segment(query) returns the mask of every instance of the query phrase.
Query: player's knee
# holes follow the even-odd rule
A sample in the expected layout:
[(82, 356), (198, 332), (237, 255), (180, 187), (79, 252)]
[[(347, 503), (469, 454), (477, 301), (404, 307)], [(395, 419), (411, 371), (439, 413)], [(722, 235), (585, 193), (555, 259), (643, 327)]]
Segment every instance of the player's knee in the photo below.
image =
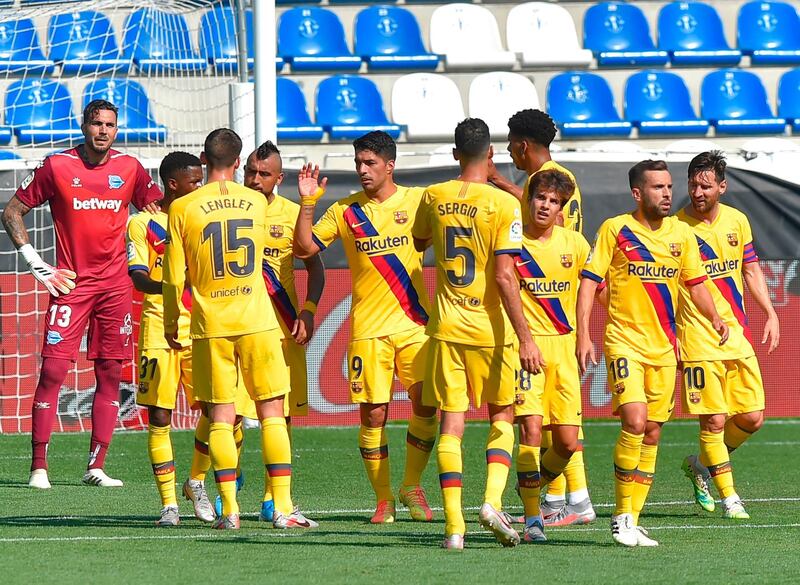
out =
[(622, 429), (628, 433), (635, 435), (644, 435), (646, 428), (646, 419), (643, 417), (630, 417), (621, 421)]
[(171, 422), (171, 410), (155, 407), (151, 407), (149, 410), (149, 422), (152, 426), (163, 427), (169, 426)]
[(388, 404), (361, 404), (361, 424), (373, 428), (383, 427), (386, 422), (388, 410)]
[(656, 445), (659, 443), (662, 426), (662, 424), (651, 421), (647, 421), (645, 427), (644, 435), (643, 444), (650, 445)]
[(754, 433), (762, 427), (765, 419), (763, 410), (752, 412), (739, 414), (735, 416), (735, 423), (741, 428), (750, 433)]
[(520, 444), (535, 446), (541, 445), (541, 427), (534, 422), (534, 417), (528, 416), (523, 418), (519, 426), (520, 432)]
[(703, 416), (700, 417), (700, 426), (703, 431), (714, 433), (719, 433), (723, 432), (726, 419), (726, 416), (722, 414), (717, 415)]

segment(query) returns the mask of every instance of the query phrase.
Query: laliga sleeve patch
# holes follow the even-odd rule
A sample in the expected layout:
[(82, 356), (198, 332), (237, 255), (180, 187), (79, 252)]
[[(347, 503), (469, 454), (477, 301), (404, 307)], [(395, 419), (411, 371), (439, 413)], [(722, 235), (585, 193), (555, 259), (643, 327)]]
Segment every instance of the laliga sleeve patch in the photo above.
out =
[(26, 190), (30, 185), (34, 179), (35, 175), (35, 171), (33, 171), (23, 180), (20, 186), (21, 190)]
[(522, 242), (522, 238), (523, 228), (521, 220), (514, 220), (511, 224), (509, 228), (509, 240), (512, 242)]
[(128, 261), (133, 261), (135, 257), (135, 246), (133, 242), (128, 242), (127, 247), (127, 257)]

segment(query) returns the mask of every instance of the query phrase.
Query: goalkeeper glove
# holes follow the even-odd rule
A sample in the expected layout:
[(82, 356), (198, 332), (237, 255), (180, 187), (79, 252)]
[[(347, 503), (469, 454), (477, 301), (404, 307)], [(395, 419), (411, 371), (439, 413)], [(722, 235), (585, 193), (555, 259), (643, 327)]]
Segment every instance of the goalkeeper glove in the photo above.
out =
[(317, 187), (313, 194), (305, 196), (301, 196), (301, 206), (307, 206), (312, 207), (316, 205), (317, 201), (322, 197), (325, 192), (325, 189), (321, 187)]
[(58, 297), (60, 293), (65, 295), (75, 288), (75, 284), (74, 280), (77, 274), (70, 270), (56, 268), (44, 262), (31, 244), (25, 244), (18, 249), (27, 264), (29, 270), (36, 279), (43, 284), (50, 294), (54, 297)]

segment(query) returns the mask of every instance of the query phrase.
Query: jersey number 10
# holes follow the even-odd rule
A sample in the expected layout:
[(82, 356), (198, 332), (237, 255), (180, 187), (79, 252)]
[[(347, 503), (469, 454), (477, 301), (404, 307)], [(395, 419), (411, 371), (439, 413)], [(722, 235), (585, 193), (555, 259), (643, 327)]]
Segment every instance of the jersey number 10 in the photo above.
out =
[[(202, 242), (210, 241), (213, 279), (223, 279), (226, 272), (234, 277), (245, 277), (250, 275), (254, 272), (255, 264), (255, 245), (252, 239), (239, 234), (239, 229), (253, 229), (253, 223), (252, 219), (233, 219), (225, 221), (218, 221), (207, 224), (202, 233)], [(225, 255), (236, 254), (240, 249), (244, 249), (244, 262), (233, 260), (226, 262)], [(223, 233), (225, 237), (223, 242)]]

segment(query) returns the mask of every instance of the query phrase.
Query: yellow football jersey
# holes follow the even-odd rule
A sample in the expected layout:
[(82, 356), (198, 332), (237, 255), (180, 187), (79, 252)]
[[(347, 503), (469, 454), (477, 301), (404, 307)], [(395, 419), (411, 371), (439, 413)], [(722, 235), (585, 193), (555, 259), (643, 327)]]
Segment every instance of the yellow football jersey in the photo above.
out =
[(419, 207), (413, 231), (414, 237), (421, 240), (432, 239), (436, 262), (436, 302), (427, 330), (429, 336), (445, 341), (481, 347), (492, 347), (512, 343), (514, 332), (503, 308), (498, 288), (495, 281), (495, 256), (499, 254), (519, 254), (522, 240), (522, 228), (520, 206), (516, 198), (490, 185), (452, 180), (430, 186), (426, 189)]
[(753, 237), (749, 222), (742, 212), (721, 204), (719, 213), (713, 222), (709, 224), (690, 216), (682, 210), (675, 216), (691, 228), (698, 244), (702, 263), (710, 281), (707, 285), (720, 315), (730, 329), (729, 340), (723, 345), (719, 346), (719, 336), (713, 329), (709, 321), (698, 311), (685, 287), (681, 286), (678, 316), (678, 327), (682, 359), (689, 361), (724, 360), (745, 358), (755, 354), (745, 309), (742, 270), (744, 264), (759, 261), (753, 246)]
[[(572, 179), (575, 184), (575, 189), (573, 195), (567, 202), (563, 210), (564, 228), (581, 233), (583, 226), (581, 193), (573, 173), (553, 160), (544, 163), (537, 172), (549, 170), (557, 170), (565, 174)], [(524, 224), (528, 224), (531, 220), (528, 202), (529, 198), (529, 186), (532, 178), (535, 174), (528, 177), (523, 190), (523, 198), (522, 211)]]
[[(161, 211), (156, 214), (142, 212), (132, 217), (127, 226), (127, 245), (128, 273), (138, 270), (146, 271), (150, 278), (158, 283), (162, 281), (163, 256), (167, 233), (167, 214)], [(144, 294), (140, 319), (139, 340), (139, 350), (156, 349), (165, 349), (169, 347), (164, 336), (163, 309), (163, 296), (158, 294)], [(179, 307), (180, 313), (178, 320), (178, 340), (183, 345), (189, 345), (189, 335), (191, 296), (190, 289), (186, 288), (183, 293)]]
[(362, 191), (345, 198), (332, 205), (313, 227), (313, 239), (322, 250), (341, 237), (351, 274), (352, 291), (351, 318), (351, 340), (387, 336), (427, 324), (430, 308), (422, 272), (423, 255), (415, 249), (411, 233), (416, 211), (422, 194), (422, 189), (397, 186), (397, 192), (381, 203), (374, 202)]
[(515, 259), (515, 267), (519, 280), (520, 291), (525, 317), (533, 336), (543, 336), (562, 335), (572, 333), (575, 329), (577, 292), (580, 274), (588, 256), (590, 247), (586, 240), (581, 234), (555, 225), (551, 237), (545, 242), (523, 235), (521, 253)]
[(643, 363), (658, 366), (676, 364), (676, 317), (679, 281), (694, 285), (706, 279), (695, 238), (688, 226), (674, 217), (665, 218), (660, 228), (654, 231), (644, 226), (629, 213), (608, 219), (601, 225), (588, 260), (581, 275), (601, 283), (605, 274), (609, 291), (608, 316), (605, 329), (604, 348), (607, 355), (629, 356)]
[(266, 221), (267, 229), (262, 266), (263, 277), (285, 339), (289, 337), (298, 313), (298, 302), (295, 284), (294, 259), (292, 250), (294, 229), (300, 209), (299, 205), (275, 193), (272, 203), (268, 204)]
[(168, 234), (164, 257), (163, 289), (165, 330), (174, 330), (178, 317), (179, 298), (187, 278), (192, 287), (191, 338), (197, 339), (243, 335), (278, 328), (277, 318), (269, 300), (266, 287), (257, 262), (263, 253), (266, 237), (267, 200), (262, 194), (230, 181), (212, 182), (172, 203), (168, 212)]

